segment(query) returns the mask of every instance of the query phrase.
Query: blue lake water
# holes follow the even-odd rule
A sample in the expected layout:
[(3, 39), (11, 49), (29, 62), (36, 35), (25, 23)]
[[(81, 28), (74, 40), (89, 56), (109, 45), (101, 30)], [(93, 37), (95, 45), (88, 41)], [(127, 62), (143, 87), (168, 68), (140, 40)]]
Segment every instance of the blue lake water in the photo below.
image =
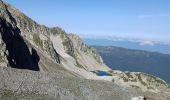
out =
[(99, 71), (95, 73), (99, 76), (110, 76), (112, 75), (107, 72), (103, 71)]

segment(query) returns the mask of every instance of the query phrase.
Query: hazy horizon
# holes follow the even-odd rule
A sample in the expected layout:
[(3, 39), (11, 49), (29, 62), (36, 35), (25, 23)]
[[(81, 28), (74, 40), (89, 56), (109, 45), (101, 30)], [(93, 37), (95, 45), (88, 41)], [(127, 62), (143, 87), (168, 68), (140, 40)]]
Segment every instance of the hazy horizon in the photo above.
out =
[(128, 38), (138, 38), (151, 40), (155, 40), (165, 42), (170, 42), (170, 28), (169, 29), (170, 23), (170, 6), (169, 8), (170, 0), (163, 0), (165, 1), (160, 0), (154, 1), (156, 0), (144, 0), (140, 1), (132, 0), (118, 0), (120, 1), (113, 0), (101, 1), (95, 0), (87, 1), (77, 0), (73, 2), (66, 0), (50, 0), (52, 1), (44, 0), (31, 0), (27, 1), (19, 0), (16, 1), (12, 0), (4, 0), (14, 6), (20, 10), (34, 20), (39, 23), (51, 27), (58, 26), (62, 28), (67, 32), (75, 33), (81, 36), (97, 36), (95, 37), (104, 36), (113, 36)]

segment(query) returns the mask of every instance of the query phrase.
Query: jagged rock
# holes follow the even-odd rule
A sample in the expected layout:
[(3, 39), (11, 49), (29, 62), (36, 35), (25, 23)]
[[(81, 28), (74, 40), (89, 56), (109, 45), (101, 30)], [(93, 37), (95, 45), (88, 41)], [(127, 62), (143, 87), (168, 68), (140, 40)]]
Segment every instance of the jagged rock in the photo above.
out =
[[(62, 52), (56, 47), (54, 47), (54, 40), (51, 40), (50, 37), (51, 35), (58, 36), (59, 36), (61, 40), (58, 44), (62, 44), (64, 46), (60, 48), (65, 50), (61, 51), (71, 56), (70, 59), (75, 59), (76, 66), (81, 66), (86, 69), (88, 70), (92, 70), (93, 69), (89, 69), (90, 67), (99, 67), (97, 66), (102, 66), (104, 65), (100, 57), (96, 52), (94, 49), (92, 49), (86, 45), (79, 39), (75, 38), (78, 37), (73, 35), (68, 35), (65, 31), (57, 27), (55, 28), (49, 28), (38, 24), (34, 21), (26, 16), (18, 10), (8, 4), (1, 3), (2, 7), (3, 6), (2, 8), (5, 13), (1, 14), (4, 16), (1, 16), (9, 22), (13, 22), (10, 19), (14, 20), (13, 23), (15, 22), (16, 23), (12, 25), (19, 28), (21, 36), (31, 45), (30, 48), (35, 48), (38, 52), (40, 48), (40, 50), (45, 53), (58, 63), (62, 63), (62, 61), (63, 60), (59, 58), (65, 58), (60, 55), (62, 54), (57, 52)], [(80, 54), (84, 54), (88, 55), (88, 58), (91, 58), (89, 61), (91, 60), (94, 61), (88, 64), (87, 66), (86, 63), (82, 63), (82, 61), (80, 61)], [(75, 43), (75, 42), (79, 43), (78, 45), (76, 44)], [(63, 62), (64, 64), (65, 62), (65, 61)]]
[[(57, 52), (62, 52), (71, 56), (70, 59), (74, 59), (75, 63), (74, 67), (81, 66), (84, 68), (87, 66), (85, 64), (83, 65), (78, 61), (76, 57), (82, 52), (77, 53), (76, 49), (80, 48), (73, 44), (73, 42), (68, 36), (66, 32), (59, 28), (49, 28), (38, 24), (34, 21), (26, 16), (18, 10), (8, 4), (6, 4), (1, 1), (1, 18), (7, 21), (13, 28), (17, 28), (19, 32), (17, 34), (23, 38), (25, 43), (28, 45), (28, 49), (34, 48), (34, 51), (35, 49), (37, 53), (42, 52), (47, 56), (53, 59), (56, 63), (64, 65), (66, 59), (60, 55), (62, 54)], [(63, 51), (57, 50), (55, 50), (59, 48), (54, 47), (54, 40), (53, 42), (50, 38), (51, 35), (60, 36), (61, 42), (60, 40), (58, 44), (62, 44), (64, 46), (60, 49), (64, 49)], [(102, 63), (96, 64), (98, 63), (92, 65), (95, 67), (100, 66), (102, 66)], [(41, 55), (40, 57), (40, 61), (43, 65), (47, 65), (41, 59)], [(95, 59), (100, 55), (96, 55), (96, 58), (94, 58), (94, 61), (97, 60), (100, 62), (99, 59)], [(48, 71), (48, 66), (46, 66), (45, 67)], [(88, 50), (93, 52), (93, 50), (90, 49)], [(82, 51), (87, 53), (89, 53), (86, 51)], [(83, 48), (87, 47), (89, 46), (86, 46)], [(32, 66), (30, 65), (28, 64), (28, 66)], [(43, 69), (45, 68), (41, 68), (39, 69)], [(79, 42), (81, 41), (76, 41)], [(9, 65), (11, 66), (10, 63)], [(68, 66), (67, 64), (66, 66)], [(40, 65), (39, 67), (41, 67)], [(2, 31), (1, 32), (2, 34)], [(28, 61), (29, 63), (29, 60)]]

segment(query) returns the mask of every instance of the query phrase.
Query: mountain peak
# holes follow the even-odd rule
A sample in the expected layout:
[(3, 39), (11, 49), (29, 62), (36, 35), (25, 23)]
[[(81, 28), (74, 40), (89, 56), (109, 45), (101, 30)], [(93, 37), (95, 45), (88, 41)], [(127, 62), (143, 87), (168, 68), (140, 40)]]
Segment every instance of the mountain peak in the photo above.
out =
[[(24, 51), (28, 51), (28, 54), (31, 55), (32, 51), (30, 50), (35, 50), (39, 56), (40, 62), (43, 66), (44, 67), (39, 66), (40, 70), (44, 71), (44, 69), (49, 70), (45, 63), (42, 57), (51, 57), (53, 61), (55, 61), (58, 67), (59, 65), (67, 62), (63, 61), (69, 59), (64, 56), (70, 57), (68, 58), (74, 60), (72, 61), (67, 61), (73, 64), (75, 68), (78, 66), (84, 69), (88, 70), (92, 70), (94, 66), (94, 68), (100, 67), (104, 65), (99, 56), (94, 50), (83, 43), (80, 38), (72, 34), (73, 35), (68, 35), (64, 30), (58, 27), (50, 28), (40, 25), (15, 8), (6, 3), (5, 4), (2, 0), (0, 6), (1, 19), (5, 21), (1, 21), (4, 25), (4, 27), (2, 27), (1, 34), (2, 37), (1, 42), (3, 44), (4, 49), (3, 51), (6, 65), (8, 65), (12, 67), (14, 67), (14, 66), (8, 62), (10, 57), (11, 59), (12, 53), (18, 52), (17, 47), (18, 46), (20, 47), (17, 42), (21, 42), (18, 38), (22, 38), (23, 42), (26, 46), (26, 49), (21, 50), (20, 52), (23, 52), (23, 56), (25, 54)], [(81, 59), (87, 59), (85, 58), (90, 58), (93, 62), (90, 61), (90, 64), (86, 63)], [(12, 42), (15, 43), (16, 47), (11, 44), (6, 44), (9, 43), (4, 41), (8, 41), (9, 38), (12, 38), (13, 40), (8, 42)], [(15, 58), (12, 57), (11, 61), (13, 59), (15, 64), (16, 60), (20, 59), (18, 63), (21, 59), (17, 57)], [(33, 58), (28, 58), (26, 55), (24, 59), (30, 59), (30, 63), (34, 63), (32, 61)], [(8, 48), (4, 46), (9, 46), (9, 48), (13, 49), (12, 51), (8, 50)], [(67, 69), (69, 65), (65, 64), (67, 65), (62, 65), (63, 66)], [(9, 32), (8, 32), (7, 28), (14, 30)], [(11, 53), (11, 55), (7, 54), (6, 56), (6, 52), (12, 52)], [(22, 68), (22, 66), (18, 66), (16, 65), (15, 67), (20, 67)], [(106, 66), (102, 68), (104, 69), (108, 69), (110, 68), (105, 68)], [(14, 37), (16, 33), (17, 37)], [(26, 67), (24, 66), (23, 66), (24, 69)], [(11, 27), (7, 26), (11, 25)], [(81, 56), (78, 55), (81, 54)]]

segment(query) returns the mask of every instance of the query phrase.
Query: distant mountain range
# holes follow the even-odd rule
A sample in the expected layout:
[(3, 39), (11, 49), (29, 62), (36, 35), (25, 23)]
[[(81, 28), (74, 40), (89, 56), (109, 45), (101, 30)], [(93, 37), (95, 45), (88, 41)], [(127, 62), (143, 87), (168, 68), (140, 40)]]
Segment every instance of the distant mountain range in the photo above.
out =
[(94, 46), (92, 47), (96, 48), (99, 53), (102, 57), (104, 61), (110, 68), (118, 70), (127, 71), (138, 71), (152, 74), (156, 76), (158, 76), (169, 82), (170, 82), (170, 73), (169, 75), (170, 69), (170, 55), (166, 54), (163, 54), (155, 52), (149, 52), (140, 50), (136, 50), (128, 49), (112, 46)]
[(131, 39), (114, 38), (108, 38), (110, 39), (106, 38), (84, 38), (84, 42), (89, 45), (105, 46), (116, 46), (126, 48), (132, 49), (143, 50), (154, 52), (158, 52), (166, 54), (170, 54), (170, 46), (169, 44), (161, 43), (163, 42), (158, 42), (147, 40)]

